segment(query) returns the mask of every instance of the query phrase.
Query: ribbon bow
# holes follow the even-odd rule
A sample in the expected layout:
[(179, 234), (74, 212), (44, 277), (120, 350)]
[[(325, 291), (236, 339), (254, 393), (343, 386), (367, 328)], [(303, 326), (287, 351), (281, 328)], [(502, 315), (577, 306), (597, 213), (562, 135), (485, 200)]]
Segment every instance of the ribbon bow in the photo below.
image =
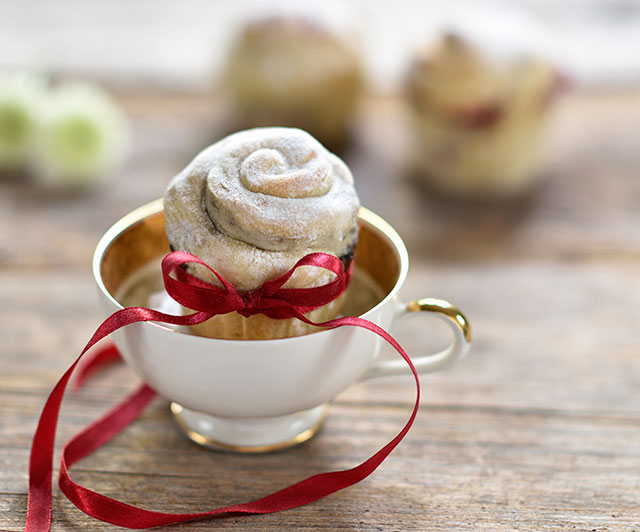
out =
[[(277, 278), (266, 282), (259, 288), (242, 294), (227, 280), (215, 270), (195, 256), (180, 250), (167, 254), (162, 262), (162, 271), (166, 291), (173, 299), (185, 307), (205, 313), (209, 317), (235, 311), (246, 317), (257, 314), (263, 314), (274, 319), (297, 318), (336, 299), (346, 288), (350, 280), (352, 267), (345, 272), (342, 262), (335, 256), (323, 253), (312, 253), (300, 259), (289, 271)], [(333, 272), (336, 276), (334, 280), (322, 286), (307, 288), (281, 288), (292, 277), (296, 270), (303, 266), (314, 266)], [(186, 272), (182, 267), (188, 263), (197, 263), (207, 268), (221, 283), (221, 287), (206, 282)]]
[[(246, 317), (260, 313), (275, 319), (297, 318), (308, 324), (329, 328), (356, 326), (372, 331), (391, 344), (408, 364), (416, 383), (416, 401), (407, 423), (391, 441), (364, 462), (350, 469), (315, 475), (256, 500), (197, 513), (179, 514), (149, 511), (118, 501), (86, 488), (71, 479), (68, 469), (77, 461), (87, 456), (110, 440), (132, 422), (156, 394), (146, 383), (102, 417), (73, 437), (62, 449), (59, 482), (60, 488), (73, 504), (90, 516), (119, 526), (141, 529), (188, 521), (205, 517), (271, 513), (302, 506), (361, 481), (374, 471), (407, 434), (417, 415), (420, 393), (418, 376), (412, 361), (397, 341), (378, 325), (359, 317), (343, 317), (317, 324), (304, 315), (310, 311), (332, 301), (344, 291), (350, 278), (351, 269), (345, 272), (341, 260), (331, 255), (316, 253), (305, 256), (283, 276), (267, 282), (257, 290), (242, 295), (224, 277), (193, 255), (179, 251), (167, 254), (161, 263), (166, 290), (170, 296), (183, 305), (197, 311), (193, 314), (176, 316), (143, 307), (129, 307), (116, 311), (101, 324), (78, 357), (58, 381), (45, 403), (34, 437), (30, 456), (28, 504), (25, 532), (49, 532), (51, 523), (52, 495), (52, 458), (59, 410), (66, 387), (75, 368), (89, 349), (111, 333), (131, 323), (149, 321), (188, 326), (203, 322), (215, 315), (236, 311)], [(337, 277), (329, 283), (318, 287), (295, 289), (282, 287), (300, 266), (316, 266), (333, 272)], [(181, 268), (188, 263), (202, 264), (220, 280), (221, 287), (203, 281)], [(81, 375), (104, 360), (113, 359), (116, 350), (112, 345), (96, 353), (89, 361)]]

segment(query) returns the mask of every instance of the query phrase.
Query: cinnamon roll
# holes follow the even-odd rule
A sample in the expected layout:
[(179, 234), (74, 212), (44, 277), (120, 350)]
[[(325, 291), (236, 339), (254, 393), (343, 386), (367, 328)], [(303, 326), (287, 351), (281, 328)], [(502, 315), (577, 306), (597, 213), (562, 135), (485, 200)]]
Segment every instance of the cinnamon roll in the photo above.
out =
[(363, 88), (363, 76), (360, 60), (354, 48), (341, 35), (314, 19), (273, 16), (248, 24), (237, 39), (230, 52), (224, 78), (226, 91), (234, 105), (241, 127), (270, 126), (286, 126), (303, 128), (327, 146), (337, 148), (344, 144)]
[[(220, 273), (240, 291), (250, 291), (285, 273), (302, 257), (313, 252), (325, 252), (340, 257), (346, 264), (350, 260), (357, 238), (357, 216), (359, 204), (351, 173), (345, 164), (306, 132), (290, 128), (257, 128), (232, 134), (202, 151), (169, 185), (165, 195), (164, 206), (167, 237), (172, 248), (193, 253)], [(259, 315), (248, 318), (234, 313), (215, 317), (196, 327), (196, 333), (211, 337), (252, 339), (294, 336), (307, 333), (310, 327), (297, 320), (275, 320)], [(317, 268), (304, 267), (297, 270), (286, 286), (291, 287), (319, 286), (330, 281), (333, 274)], [(327, 320), (339, 315), (341, 302), (340, 298), (310, 313), (311, 320)], [(192, 273), (209, 282), (216, 282), (211, 272), (194, 264)]]

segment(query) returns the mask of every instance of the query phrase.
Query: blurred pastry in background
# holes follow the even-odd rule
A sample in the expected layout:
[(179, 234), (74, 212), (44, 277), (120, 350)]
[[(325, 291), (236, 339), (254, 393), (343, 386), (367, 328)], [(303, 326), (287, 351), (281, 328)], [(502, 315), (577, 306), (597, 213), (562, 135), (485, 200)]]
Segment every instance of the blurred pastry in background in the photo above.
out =
[(490, 57), (458, 34), (449, 33), (415, 57), (408, 74), (407, 93), (413, 117), (416, 140), (415, 166), (419, 174), (437, 187), (448, 192), (472, 195), (508, 196), (524, 192), (534, 184), (540, 175), (537, 168), (543, 139), (555, 98), (563, 81), (551, 64), (532, 55), (521, 53), (506, 60)]
[(360, 59), (354, 47), (341, 36), (318, 21), (300, 17), (272, 16), (247, 25), (238, 37), (230, 52), (224, 77), (225, 90), (233, 101), (240, 127), (273, 126), (297, 127), (305, 130), (332, 149), (343, 147), (348, 137), (350, 124), (355, 114), (363, 86), (363, 75)]
[(32, 154), (39, 129), (40, 117), (44, 104), (46, 85), (45, 80), (39, 76), (21, 73), (0, 74), (0, 171), (2, 175), (16, 174), (24, 169)]
[(45, 77), (27, 72), (17, 72), (0, 76), (0, 174), (32, 177), (49, 188), (67, 191), (83, 188), (107, 176), (121, 165), (129, 150), (129, 124), (124, 114), (108, 93), (95, 84), (75, 82), (51, 86)]
[(45, 185), (62, 190), (83, 188), (104, 178), (118, 169), (128, 155), (130, 140), (130, 130), (129, 123), (124, 113), (106, 91), (93, 84), (80, 82), (61, 85), (51, 90), (41, 116), (37, 147), (33, 159), (33, 165), (36, 177)]

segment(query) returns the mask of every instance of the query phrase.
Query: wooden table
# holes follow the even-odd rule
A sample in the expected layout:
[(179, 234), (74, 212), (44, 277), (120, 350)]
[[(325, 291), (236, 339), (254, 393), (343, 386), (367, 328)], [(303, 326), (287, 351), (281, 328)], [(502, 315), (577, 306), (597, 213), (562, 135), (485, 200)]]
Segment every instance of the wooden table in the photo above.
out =
[[(422, 377), (424, 393), (420, 414), (407, 439), (367, 481), (308, 506), (278, 514), (194, 522), (166, 530), (265, 530), (504, 531), (523, 530), (640, 531), (640, 132), (640, 89), (621, 92), (572, 94), (563, 101), (551, 134), (543, 167), (550, 180), (528, 198), (511, 203), (476, 205), (434, 198), (403, 173), (407, 136), (401, 104), (394, 100), (372, 99), (363, 111), (354, 147), (344, 156), (353, 168), (363, 203), (389, 220), (406, 240), (412, 260), (404, 297), (435, 296), (452, 300), (466, 312), (473, 326), (474, 344), (468, 357), (451, 371)], [(133, 119), (135, 147), (130, 162), (111, 185), (79, 197), (57, 197), (24, 181), (0, 183), (0, 529), (22, 531), (26, 511), (27, 463), (31, 439), (45, 398), (102, 318), (90, 269), (92, 250), (103, 231), (121, 215), (162, 194), (167, 182), (201, 148), (217, 138), (224, 114), (214, 98), (128, 95), (121, 100)], [(315, 472), (353, 466), (389, 440), (405, 424), (414, 394), (409, 376), (358, 383), (336, 399), (320, 436), (295, 449), (258, 457), (208, 452), (187, 441), (171, 422), (166, 401), (158, 399), (134, 426), (75, 468), (73, 477), (92, 488), (146, 508), (197, 511), (262, 495)], [(78, 394), (69, 394), (63, 405), (55, 463), (62, 443), (135, 386), (136, 378), (120, 364), (105, 371)], [(53, 531), (110, 530), (117, 528), (92, 520), (72, 506), (55, 485)], [(433, 348), (447, 339), (437, 324), (398, 335), (409, 350)]]

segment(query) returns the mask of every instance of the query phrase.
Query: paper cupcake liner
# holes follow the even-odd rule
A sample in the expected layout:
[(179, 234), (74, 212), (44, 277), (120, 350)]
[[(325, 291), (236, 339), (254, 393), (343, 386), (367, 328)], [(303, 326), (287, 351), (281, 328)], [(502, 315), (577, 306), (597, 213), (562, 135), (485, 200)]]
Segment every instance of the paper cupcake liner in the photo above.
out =
[[(321, 328), (310, 325), (296, 319), (273, 319), (260, 314), (248, 317), (242, 316), (236, 312), (215, 316), (201, 324), (190, 327), (191, 331), (200, 336), (222, 339), (245, 340), (261, 340), (283, 338), (305, 335), (322, 330)], [(338, 317), (344, 300), (344, 294), (330, 303), (311, 312), (306, 315), (311, 321), (322, 322)], [(192, 311), (185, 309), (185, 313), (191, 313)]]

